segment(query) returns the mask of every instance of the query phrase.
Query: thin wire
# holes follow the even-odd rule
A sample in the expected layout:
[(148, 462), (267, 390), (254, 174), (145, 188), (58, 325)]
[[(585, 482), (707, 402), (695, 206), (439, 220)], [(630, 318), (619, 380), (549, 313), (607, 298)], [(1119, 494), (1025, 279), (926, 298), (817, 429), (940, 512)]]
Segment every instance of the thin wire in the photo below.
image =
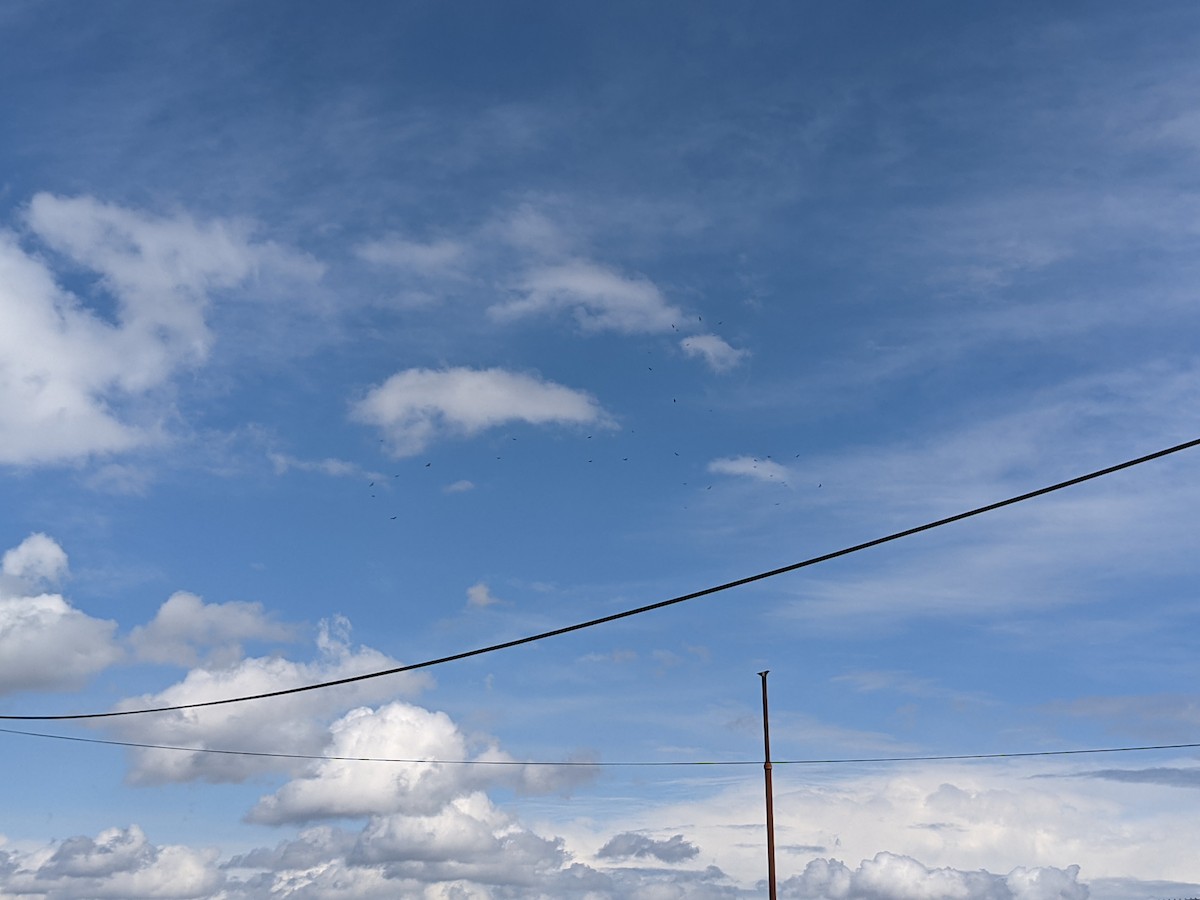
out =
[[(761, 766), (763, 762), (752, 760), (658, 761), (583, 761), (459, 760), (316, 755), (179, 746), (101, 739), (4, 728), (0, 728), (0, 733), (118, 747), (237, 756), (299, 760), (444, 765), (570, 767), (644, 767)], [(772, 765), (828, 765), (946, 761), (967, 761), (1175, 750), (1200, 748), (1200, 743), (1175, 744), (979, 754), (772, 760)]]
[(791, 572), (855, 553), (1061, 490), (1200, 445), (1198, 438), (1165, 449), (1009, 498), (805, 560), (665, 600), (536, 634), (420, 662), (338, 679), (261, 693), (176, 705), (92, 713), (49, 715), (0, 715), (0, 721), (52, 721), (96, 719), (169, 712), (230, 704), (277, 697), (338, 686), (436, 666), (559, 636), (664, 608)]
[(1200, 743), (1181, 743), (1175, 744), (1062, 750), (953, 755), (940, 755), (908, 757), (881, 757), (814, 759), (773, 761), (772, 765), (807, 765), (881, 763), (928, 761), (963, 761), (1080, 755), (1172, 750), (1200, 748)]

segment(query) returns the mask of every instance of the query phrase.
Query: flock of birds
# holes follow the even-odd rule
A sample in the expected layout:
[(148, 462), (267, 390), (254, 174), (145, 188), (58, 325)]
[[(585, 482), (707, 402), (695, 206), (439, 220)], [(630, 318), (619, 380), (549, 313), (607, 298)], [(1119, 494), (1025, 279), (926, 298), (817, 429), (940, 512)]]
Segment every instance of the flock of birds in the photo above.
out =
[[(779, 465), (770, 454), (760, 457), (752, 457), (751, 467), (756, 469), (761, 461), (773, 467)], [(783, 477), (777, 477), (774, 471), (769, 471), (766, 476), (765, 481), (773, 481), (781, 487), (786, 488), (790, 485)], [(371, 499), (379, 499), (376, 481), (372, 480), (368, 483)], [(628, 464), (634, 457), (630, 455), (622, 455), (611, 459), (622, 464)], [(586, 457), (586, 464), (595, 464), (598, 456), (594, 452)], [(683, 459), (679, 450), (672, 450), (669, 459)], [(678, 396), (671, 396), (671, 408), (679, 408)], [(423, 464), (423, 469), (433, 469), (433, 460), (426, 460)], [(712, 491), (714, 483), (706, 483), (704, 491)], [(504, 459), (504, 454), (496, 454), (494, 458), (498, 461)], [(514, 435), (509, 435), (509, 441), (517, 442), (518, 438)], [(594, 439), (594, 434), (586, 434), (586, 440), (590, 441)], [(645, 459), (653, 456), (653, 453), (639, 454)], [(676, 333), (680, 330), (675, 323), (670, 326)], [(628, 435), (637, 435), (636, 429), (629, 429)], [(395, 521), (400, 517), (397, 515), (390, 515), (388, 519)], [(647, 365), (647, 372), (655, 372), (654, 367)], [(684, 487), (690, 486), (688, 480), (679, 483)], [(392, 476), (396, 479), (401, 477), (399, 472)], [(797, 452), (794, 458), (799, 459), (802, 454)], [(703, 322), (702, 316), (697, 316), (698, 322)], [(717, 321), (717, 326), (723, 325), (723, 321)], [(384, 439), (379, 438), (380, 445), (384, 443)], [(815, 487), (819, 488), (823, 486), (819, 482)], [(779, 506), (781, 502), (775, 501), (774, 505)], [(714, 412), (710, 407), (709, 412)]]

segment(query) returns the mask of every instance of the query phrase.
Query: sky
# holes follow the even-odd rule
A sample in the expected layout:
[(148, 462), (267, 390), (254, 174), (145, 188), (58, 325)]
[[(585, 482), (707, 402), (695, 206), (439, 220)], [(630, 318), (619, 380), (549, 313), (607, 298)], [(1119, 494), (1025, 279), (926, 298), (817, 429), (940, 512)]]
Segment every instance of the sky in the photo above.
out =
[(1200, 752), (1200, 711), (1195, 535), (1200, 522), (1200, 450), (1187, 450), (975, 518), (665, 608), (439, 665), (266, 699), (145, 713), (367, 675), (542, 634), (783, 567), (1199, 438), (1200, 8), (1192, 3), (759, 3), (110, 2), (7, 0), (0, 9), (0, 710), (0, 898), (724, 900), (767, 896), (761, 671), (769, 686), (779, 896), (796, 900), (1152, 900), (1200, 893)]

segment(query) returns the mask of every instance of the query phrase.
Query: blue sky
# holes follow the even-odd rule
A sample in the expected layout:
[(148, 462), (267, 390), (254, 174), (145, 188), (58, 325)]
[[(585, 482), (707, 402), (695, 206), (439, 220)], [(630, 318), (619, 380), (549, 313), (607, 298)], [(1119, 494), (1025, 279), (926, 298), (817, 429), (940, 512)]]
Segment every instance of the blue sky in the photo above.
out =
[[(838, 4), (234, 3), (6, 3), (0, 16), (0, 711), (11, 716), (74, 714), (192, 703), (353, 676), (505, 641), (673, 597), (880, 536), (1195, 438), (1200, 121), (1194, 4)], [(1021, 753), (1199, 742), (1194, 543), (1200, 451), (1188, 451), (1038, 500), (798, 572), (608, 625), (431, 669), (288, 697), (179, 713), (5, 726), (93, 740), (270, 753), (439, 760), (417, 765), (148, 750), (1, 733), (0, 896), (275, 898), (739, 898), (765, 895), (759, 670), (770, 669), (773, 756), (785, 760)], [(780, 897), (1158, 898), (1200, 891), (1194, 818), (1200, 765), (1190, 749), (1063, 757), (776, 767)], [(558, 761), (679, 765), (547, 766)]]

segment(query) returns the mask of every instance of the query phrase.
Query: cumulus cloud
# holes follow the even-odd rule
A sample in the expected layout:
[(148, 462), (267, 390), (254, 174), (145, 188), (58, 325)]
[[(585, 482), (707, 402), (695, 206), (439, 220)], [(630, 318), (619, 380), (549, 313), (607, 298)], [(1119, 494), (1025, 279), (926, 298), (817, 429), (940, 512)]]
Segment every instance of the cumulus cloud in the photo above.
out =
[(712, 473), (743, 477), (786, 485), (791, 473), (786, 467), (771, 460), (747, 456), (714, 459), (707, 465), (707, 470)]
[(54, 540), (41, 533), (35, 533), (4, 554), (0, 566), (0, 694), (24, 690), (52, 690), (72, 686), (119, 660), (122, 654), (115, 640), (116, 622), (92, 618), (74, 607), (60, 594), (45, 591), (68, 574), (68, 556)]
[[(420, 897), (433, 900), (731, 900), (761, 896), (761, 887), (741, 886), (718, 867), (598, 867), (575, 861), (564, 838), (541, 836), (501, 810), (479, 792), (456, 799), (436, 813), (422, 816), (376, 816), (356, 832), (325, 826), (307, 829), (273, 847), (248, 850), (218, 865), (214, 851), (151, 844), (138, 826), (107, 829), (95, 837), (80, 836), (30, 849), (0, 851), (0, 895), (63, 898), (225, 898), (247, 900)], [(883, 852), (853, 868), (835, 859), (815, 859), (801, 873), (780, 881), (779, 896), (793, 900), (908, 900), (949, 897), (959, 900), (1086, 900), (1088, 893), (1076, 867), (1017, 868), (1005, 875), (926, 866), (912, 857)]]
[[(1179, 802), (1178, 791), (1103, 779), (1032, 777), (1063, 769), (1067, 762), (1013, 761), (982, 766), (974, 763), (913, 765), (815, 779), (799, 770), (775, 770), (775, 825), (781, 847), (810, 848), (805, 856), (789, 853), (780, 859), (780, 879), (797, 876), (814, 856), (834, 855), (854, 870), (859, 860), (872, 860), (881, 850), (917, 861), (929, 869), (1010, 873), (1021, 868), (1069, 871), (1075, 864), (1087, 880), (1130, 876), (1195, 883), (1196, 868), (1187, 804)], [(613, 833), (661, 835), (663, 823), (671, 823), (741, 885), (749, 885), (762, 875), (762, 784), (729, 785), (708, 796), (629, 813), (609, 822), (606, 829), (583, 830), (564, 825), (569, 847), (601, 846)], [(908, 867), (883, 868), (898, 878)]]
[(809, 863), (801, 874), (780, 883), (780, 896), (818, 900), (907, 900), (923, 897), (952, 897), (964, 900), (1086, 900), (1089, 889), (1078, 881), (1079, 867), (1059, 868), (1017, 869), (1005, 876), (982, 871), (965, 872), (949, 868), (930, 869), (911, 857), (882, 852), (852, 870), (839, 860), (817, 859)]
[[(562, 790), (592, 775), (588, 767), (540, 767), (524, 765), (492, 745), (473, 756), (467, 739), (447, 714), (395, 701), (377, 709), (361, 708), (350, 711), (330, 727), (331, 740), (324, 755), (346, 759), (325, 759), (269, 796), (262, 798), (247, 817), (252, 822), (274, 824), (381, 815), (434, 816), (445, 810), (452, 802), (487, 787), (503, 785), (528, 793)], [(365, 765), (351, 760), (366, 756), (410, 761)]]
[(468, 900), (497, 900), (501, 898), (608, 897), (613, 895), (587, 895), (578, 888), (609, 884), (598, 872), (571, 863), (560, 839), (539, 836), (494, 806), (484, 794), (476, 792), (457, 798), (430, 815), (389, 815), (372, 817), (356, 835), (336, 828), (313, 828), (275, 847), (238, 855), (226, 867), (260, 871), (247, 882), (256, 889), (246, 896), (257, 898), (348, 897), (389, 898), (398, 896)]
[[(322, 761), (309, 775), (293, 780), (271, 796), (262, 799), (248, 816), (251, 821), (268, 824), (402, 812), (412, 815), (432, 815), (460, 793), (460, 772), (453, 766), (425, 763), (366, 766), (343, 760)], [(433, 712), (411, 704), (391, 703), (378, 710), (362, 708), (351, 711), (331, 726), (332, 740), (327, 751), (330, 756), (444, 760), (457, 762), (468, 758), (465, 739), (446, 713)]]
[(498, 809), (481, 792), (457, 799), (434, 815), (422, 817), (389, 816), (373, 819), (362, 834), (348, 862), (360, 864), (383, 864), (390, 877), (429, 883), (459, 881), (539, 888), (544, 878), (560, 870), (567, 858), (561, 840), (542, 837), (516, 823)]
[[(169, 406), (151, 401), (179, 370), (204, 363), (214, 340), (204, 316), (211, 295), (243, 282), (264, 266), (277, 271), (306, 265), (273, 245), (253, 241), (245, 229), (225, 221), (198, 223), (186, 216), (155, 217), (85, 197), (66, 198), (40, 193), (33, 198), (24, 217), (28, 237), (60, 255), (27, 253), (16, 234), (0, 232), (0, 463), (23, 465), (63, 462), (126, 450), (158, 439)], [(57, 258), (96, 274), (113, 307), (94, 306), (59, 286), (50, 263)]]
[(459, 367), (441, 370), (411, 369), (400, 372), (369, 391), (364, 398), (352, 406), (351, 416), (353, 420), (381, 428), (390, 451), (397, 457), (416, 455), (437, 439), (447, 436), (469, 436), (504, 423), (609, 425), (609, 417), (590, 395), (529, 375), (496, 368), (480, 370)]
[(563, 310), (571, 311), (582, 328), (591, 331), (616, 331), (624, 333), (654, 333), (667, 331), (681, 323), (684, 317), (680, 309), (668, 303), (658, 288), (648, 279), (627, 277), (613, 270), (583, 259), (576, 259), (560, 264), (536, 268), (526, 274), (519, 286), (520, 297), (490, 306), (488, 313), (497, 319), (506, 320), (542, 314), (554, 314)]
[(475, 484), (467, 479), (462, 479), (448, 485), (442, 490), (446, 493), (463, 493), (468, 492), (474, 489)]
[(701, 358), (713, 371), (724, 372), (736, 367), (748, 355), (748, 351), (734, 348), (716, 334), (704, 334), (687, 337), (680, 341), (680, 346), (688, 356)]
[(666, 840), (656, 840), (645, 835), (630, 832), (614, 835), (597, 853), (597, 857), (612, 859), (652, 857), (666, 863), (682, 862), (693, 858), (699, 854), (699, 848), (684, 839), (683, 834), (677, 834)]
[(250, 640), (288, 641), (294, 636), (294, 628), (278, 623), (264, 613), (261, 604), (235, 601), (221, 604), (206, 604), (199, 596), (183, 591), (174, 594), (166, 601), (149, 624), (135, 628), (129, 638), (139, 658), (146, 661), (191, 666), (199, 662), (201, 649), (209, 652), (209, 665), (233, 664), (242, 657), (241, 641)]
[(151, 844), (137, 825), (107, 829), (95, 837), (77, 836), (46, 847), (8, 853), (0, 870), (0, 895), (66, 898), (179, 898), (213, 897), (226, 881), (216, 865), (216, 853), (177, 845), (158, 846)]
[(43, 533), (33, 533), (19, 545), (6, 551), (0, 561), (0, 570), (6, 576), (19, 580), (28, 585), (57, 584), (68, 574), (68, 558), (64, 550), (54, 540)]
[[(428, 683), (425, 676), (407, 673), (345, 685), (334, 689), (299, 693), (265, 701), (254, 701), (147, 716), (124, 717), (105, 720), (105, 726), (123, 740), (160, 745), (320, 755), (329, 741), (329, 725), (347, 706), (416, 691)], [(196, 702), (262, 693), (312, 683), (339, 679), (400, 666), (398, 661), (371, 648), (349, 644), (349, 624), (344, 619), (322, 624), (317, 637), (318, 658), (305, 664), (276, 656), (248, 658), (226, 666), (213, 663), (189, 671), (183, 680), (158, 693), (129, 698), (116, 705), (117, 709), (182, 705)], [(129, 781), (148, 784), (184, 781), (237, 782), (267, 771), (299, 769), (297, 761), (258, 757), (138, 748), (130, 751)]]

